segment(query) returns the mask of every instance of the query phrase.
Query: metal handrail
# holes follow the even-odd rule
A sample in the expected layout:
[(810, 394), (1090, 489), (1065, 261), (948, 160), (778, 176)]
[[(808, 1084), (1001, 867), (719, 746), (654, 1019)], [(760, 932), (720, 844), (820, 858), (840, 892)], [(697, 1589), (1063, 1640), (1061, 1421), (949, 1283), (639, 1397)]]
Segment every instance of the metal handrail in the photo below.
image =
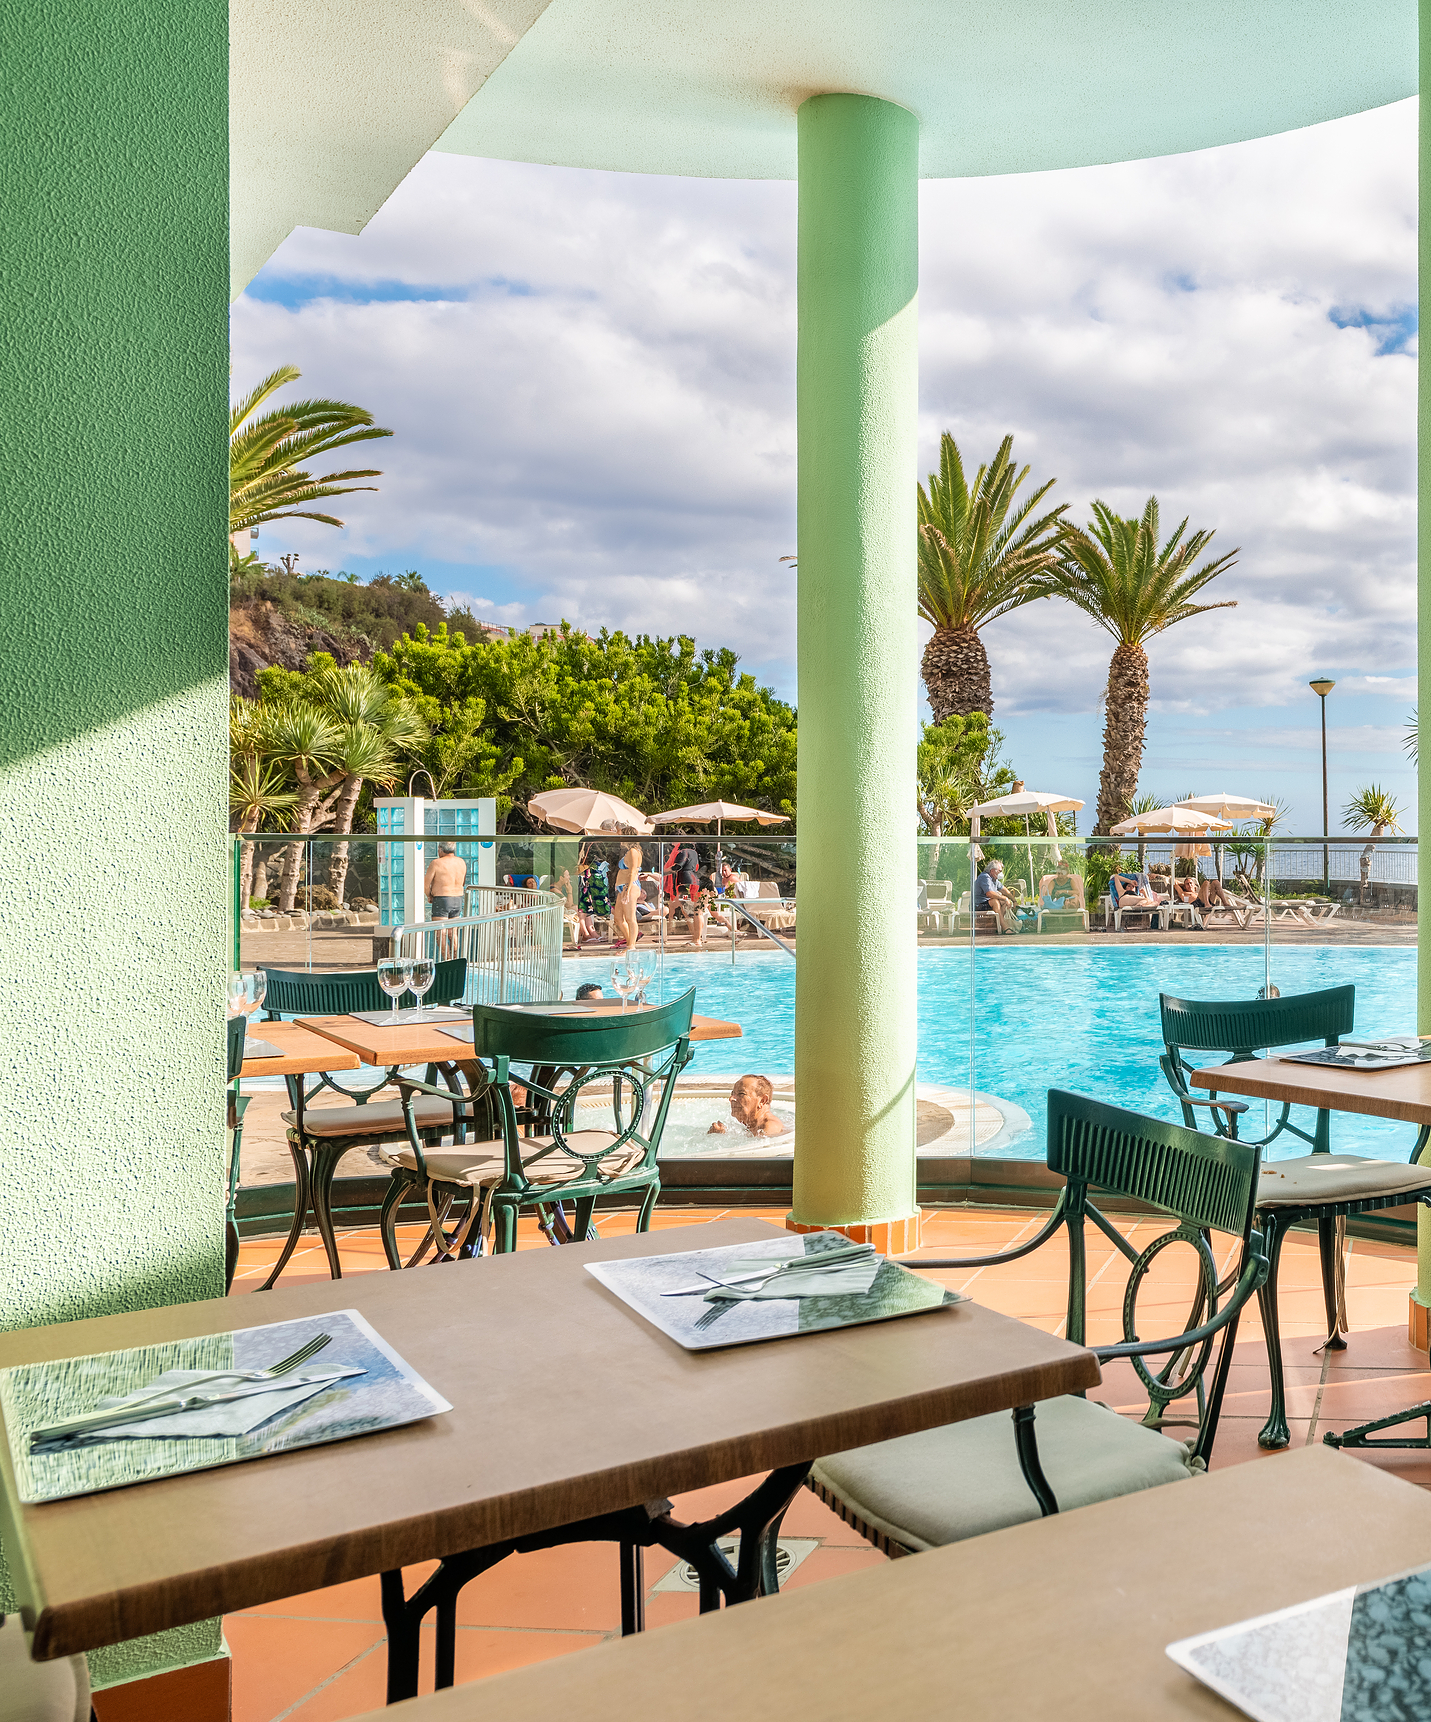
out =
[(461, 1004), (525, 1002), (560, 997), (565, 900), (555, 893), (534, 889), (500, 886), (468, 887), (465, 906), (491, 904), (487, 911), (454, 918), (405, 924), (391, 928), (393, 954), (399, 958), (425, 957), (440, 961), (464, 960), (467, 968)]
[[(723, 908), (734, 908), (762, 934), (774, 943), (793, 959), (796, 957), (796, 949), (777, 935), (747, 909), (741, 899), (721, 898), (714, 900)], [(737, 932), (734, 922), (731, 922), (731, 952), (733, 965), (736, 957)]]

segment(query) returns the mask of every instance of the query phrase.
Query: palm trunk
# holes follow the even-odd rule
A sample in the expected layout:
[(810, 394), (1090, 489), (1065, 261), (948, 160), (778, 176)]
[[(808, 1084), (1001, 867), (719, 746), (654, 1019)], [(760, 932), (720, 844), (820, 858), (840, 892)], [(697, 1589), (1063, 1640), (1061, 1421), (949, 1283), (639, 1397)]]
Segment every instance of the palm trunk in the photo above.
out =
[(254, 894), (253, 887), (256, 845), (251, 842), (242, 844), (240, 852), (239, 887), (239, 906), (240, 912), (248, 910), (251, 898)]
[(1127, 817), (1127, 810), (1135, 797), (1145, 739), (1146, 719), (1150, 688), (1146, 653), (1138, 643), (1121, 642), (1112, 657), (1107, 685), (1103, 764), (1099, 784), (1095, 835), (1109, 835), (1112, 826)]
[[(362, 775), (350, 775), (345, 779), (336, 803), (333, 818), (333, 827), (336, 832), (349, 833), (364, 782)], [(346, 841), (333, 844), (328, 865), (328, 884), (338, 898), (338, 906), (342, 908), (349, 861), (349, 846)]]
[(1375, 839), (1383, 834), (1384, 828), (1381, 824), (1375, 824), (1372, 831), (1372, 840), (1366, 844), (1361, 854), (1359, 866), (1360, 874), (1360, 901), (1365, 904), (1369, 890), (1371, 861), (1376, 847)]
[(971, 627), (953, 628), (941, 626), (937, 629), (925, 648), (921, 664), (921, 673), (928, 695), (934, 722), (939, 723), (954, 715), (965, 717), (976, 711), (992, 716), (993, 705), (988, 657), (978, 632)]
[(325, 823), (336, 795), (323, 800), (323, 792), (336, 780), (329, 776), (314, 782), (300, 766), (297, 772), (300, 786), (299, 799), (294, 811), (294, 828), (300, 839), (284, 847), (279, 893), (279, 911), (285, 914), (292, 913), (295, 904), (306, 839)]
[(268, 885), (267, 874), (268, 868), (267, 859), (263, 854), (259, 845), (253, 844), (255, 858), (251, 892), (252, 896), (261, 899), (267, 899)]

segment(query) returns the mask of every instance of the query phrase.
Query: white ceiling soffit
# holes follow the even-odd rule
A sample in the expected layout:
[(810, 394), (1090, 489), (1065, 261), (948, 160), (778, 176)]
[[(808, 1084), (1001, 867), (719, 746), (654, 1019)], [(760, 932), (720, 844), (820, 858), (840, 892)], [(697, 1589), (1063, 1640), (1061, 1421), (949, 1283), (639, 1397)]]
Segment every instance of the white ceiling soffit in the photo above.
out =
[(547, 0), (230, 0), (231, 283), (235, 296), (299, 224), (357, 234), (540, 15)]
[(1417, 84), (1416, 0), (1009, 0), (991, 6), (987, 0), (551, 0), (550, 5), (436, 145), (448, 152), (594, 168), (713, 177), (791, 178), (796, 170), (795, 110), (809, 95), (840, 90), (879, 96), (910, 108), (921, 121), (921, 173), (936, 178), (1063, 168), (1174, 153), (1281, 132), (1392, 102), (1415, 93)]

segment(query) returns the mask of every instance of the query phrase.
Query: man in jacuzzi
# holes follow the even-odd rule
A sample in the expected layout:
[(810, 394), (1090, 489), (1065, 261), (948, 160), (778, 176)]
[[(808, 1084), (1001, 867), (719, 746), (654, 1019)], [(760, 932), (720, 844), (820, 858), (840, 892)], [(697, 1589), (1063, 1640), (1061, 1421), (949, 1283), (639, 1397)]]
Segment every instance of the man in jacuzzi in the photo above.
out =
[[(734, 1084), (730, 1097), (730, 1111), (737, 1122), (753, 1135), (771, 1137), (785, 1133), (787, 1125), (772, 1109), (774, 1090), (769, 1078), (756, 1074), (746, 1074)], [(708, 1133), (726, 1133), (727, 1125), (722, 1119), (711, 1123)]]

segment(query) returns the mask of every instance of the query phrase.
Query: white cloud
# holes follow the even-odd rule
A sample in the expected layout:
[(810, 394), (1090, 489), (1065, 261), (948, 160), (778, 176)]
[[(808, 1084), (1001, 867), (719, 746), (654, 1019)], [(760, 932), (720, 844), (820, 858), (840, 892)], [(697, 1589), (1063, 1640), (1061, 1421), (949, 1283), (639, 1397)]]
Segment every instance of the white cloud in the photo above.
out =
[[(1224, 710), (1305, 705), (1307, 675), (1328, 669), (1348, 694), (1400, 704), (1370, 713), (1382, 735), (1413, 697), (1414, 640), (1416, 110), (1409, 102), (1313, 130), (1179, 158), (1067, 173), (926, 184), (922, 196), (921, 473), (948, 427), (976, 462), (1013, 430), (1016, 451), (1080, 520), (1095, 496), (1131, 513), (1156, 492), (1166, 522), (1216, 527), (1215, 550), (1241, 546), (1237, 565), (1204, 594), (1239, 606), (1186, 622), (1150, 646), (1155, 713), (1213, 727)], [(313, 561), (386, 556), (392, 565), (456, 564), (443, 575), (485, 615), (694, 633), (702, 643), (730, 643), (757, 666), (794, 665), (794, 581), (777, 559), (794, 548), (794, 186), (617, 176), (432, 155), (420, 164), (360, 238), (300, 230), (285, 245), (255, 287), (291, 305), (244, 296), (233, 312), (235, 389), (285, 359), (302, 365), (305, 388), (363, 402), (399, 434), (373, 451), (384, 472), (379, 494), (349, 498), (341, 551), (327, 529), (296, 524), (265, 533)], [(1112, 641), (1067, 606), (1039, 603), (988, 628), (998, 714), (1096, 713)]]

